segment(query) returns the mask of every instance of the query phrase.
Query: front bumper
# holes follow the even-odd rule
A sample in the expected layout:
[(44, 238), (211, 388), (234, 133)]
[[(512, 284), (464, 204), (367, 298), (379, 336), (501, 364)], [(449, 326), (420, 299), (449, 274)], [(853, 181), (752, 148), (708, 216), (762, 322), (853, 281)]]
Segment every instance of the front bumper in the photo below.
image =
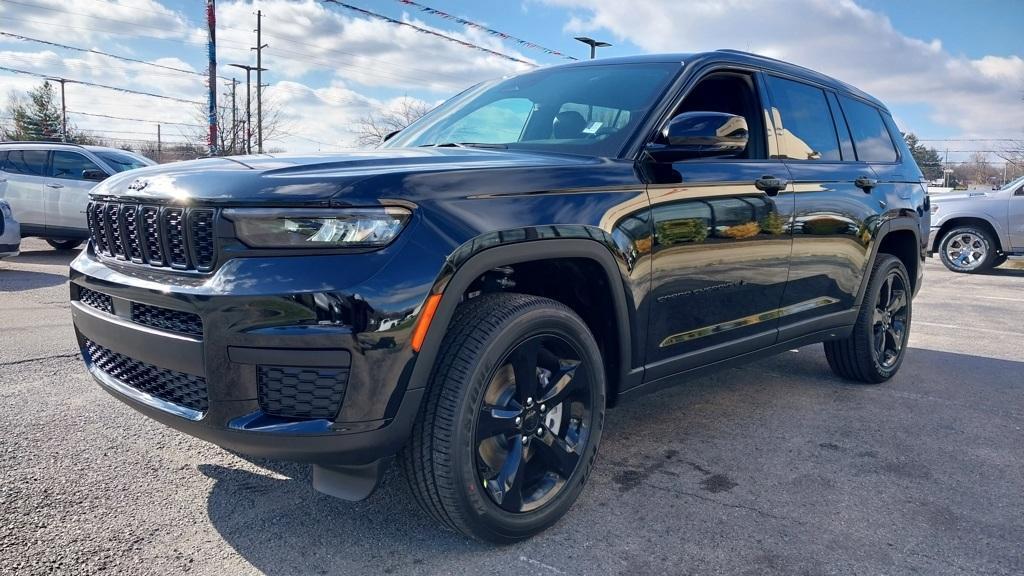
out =
[[(383, 251), (371, 254), (231, 259), (212, 275), (177, 274), (100, 258), (89, 247), (71, 265), (72, 312), (76, 335), (89, 371), (104, 389), (139, 411), (175, 429), (246, 455), (323, 464), (362, 465), (396, 453), (407, 439), (418, 412), (423, 389), (408, 380), (416, 356), (408, 344), (418, 307), (431, 287), (429, 279), (395, 298), (396, 274), (410, 275), (410, 266), (389, 267), (393, 256)], [(269, 408), (266, 373), (285, 370), (340, 375), (338, 410), (329, 416), (284, 415)], [(136, 313), (140, 306), (167, 315), (182, 314), (202, 320), (199, 330), (185, 333), (170, 324), (153, 323)], [(294, 395), (309, 392), (300, 382)], [(433, 259), (419, 255), (424, 266)]]
[(937, 250), (938, 233), (942, 227), (931, 227), (930, 230), (928, 239), (927, 250), (928, 256), (932, 256)]

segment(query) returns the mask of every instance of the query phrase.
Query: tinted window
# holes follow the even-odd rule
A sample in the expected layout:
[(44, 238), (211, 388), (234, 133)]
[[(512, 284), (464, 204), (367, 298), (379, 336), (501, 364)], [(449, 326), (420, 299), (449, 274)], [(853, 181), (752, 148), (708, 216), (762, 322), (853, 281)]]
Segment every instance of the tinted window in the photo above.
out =
[(869, 162), (896, 162), (897, 154), (893, 142), (878, 110), (871, 106), (844, 96), (840, 96), (841, 104), (851, 131), (859, 160)]
[(43, 150), (10, 150), (7, 154), (7, 158), (3, 165), (3, 170), (11, 173), (38, 176), (44, 176), (46, 171), (47, 151)]
[(804, 160), (841, 160), (837, 136), (824, 91), (818, 88), (797, 82), (769, 76), (767, 81), (772, 101), (772, 114), (781, 155), (786, 158)]
[(132, 169), (153, 165), (154, 163), (146, 158), (126, 151), (114, 150), (92, 150), (92, 152), (98, 156), (106, 163), (117, 172), (121, 172)]
[(52, 177), (74, 180), (84, 180), (83, 173), (86, 170), (101, 170), (96, 164), (84, 156), (78, 153), (65, 151), (54, 151), (52, 161)]
[(834, 122), (839, 138), (841, 148), (842, 158), (845, 161), (856, 161), (856, 156), (851, 137), (846, 121), (837, 99), (833, 93), (828, 93), (828, 99)]

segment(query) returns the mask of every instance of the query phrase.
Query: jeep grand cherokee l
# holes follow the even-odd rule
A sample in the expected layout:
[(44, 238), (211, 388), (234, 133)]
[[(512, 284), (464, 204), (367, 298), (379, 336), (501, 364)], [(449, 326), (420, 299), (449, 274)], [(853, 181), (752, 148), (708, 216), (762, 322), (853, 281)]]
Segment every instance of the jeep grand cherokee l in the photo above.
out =
[(922, 177), (884, 105), (855, 88), (794, 65), (733, 51), (584, 61), (481, 84), (459, 94), (372, 151), (337, 155), (220, 157), (145, 169), (105, 181), (94, 190), (88, 213), (93, 241), (71, 265), (71, 296), (76, 332), (87, 368), (104, 389), (159, 422), (243, 454), (313, 463), (313, 483), (319, 491), (351, 499), (365, 498), (378, 483), (384, 459), (397, 454), (418, 502), (440, 523), (476, 538), (505, 543), (534, 535), (566, 514), (594, 466), (606, 409), (629, 397), (760, 356), (821, 341), (834, 372), (853, 381), (879, 384), (895, 374), (905, 357), (913, 295), (919, 289), (930, 219)]

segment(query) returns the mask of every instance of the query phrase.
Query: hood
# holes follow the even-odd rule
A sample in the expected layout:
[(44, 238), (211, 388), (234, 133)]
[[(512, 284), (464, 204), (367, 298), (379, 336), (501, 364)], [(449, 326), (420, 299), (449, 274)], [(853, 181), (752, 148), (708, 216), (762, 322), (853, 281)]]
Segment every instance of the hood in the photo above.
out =
[(379, 150), (338, 154), (290, 155), (267, 155), (211, 158), (160, 165), (133, 170), (110, 177), (95, 187), (91, 193), (94, 197), (113, 197), (147, 202), (192, 204), (327, 205), (336, 201), (347, 204), (368, 198), (353, 199), (346, 196), (358, 183), (360, 190), (372, 189), (366, 180), (399, 178), (432, 173), (461, 173), (485, 170), (534, 169), (541, 167), (561, 167), (600, 162), (593, 158), (566, 155), (504, 150), (464, 148), (413, 148)]

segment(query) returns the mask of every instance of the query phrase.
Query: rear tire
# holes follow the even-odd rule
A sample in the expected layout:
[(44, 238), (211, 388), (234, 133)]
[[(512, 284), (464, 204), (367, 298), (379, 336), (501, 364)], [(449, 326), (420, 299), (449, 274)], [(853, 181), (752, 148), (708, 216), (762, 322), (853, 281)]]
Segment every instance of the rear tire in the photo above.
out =
[(953, 272), (968, 273), (977, 273), (985, 271), (996, 265), (998, 246), (988, 231), (981, 227), (975, 226), (962, 226), (949, 231), (940, 242), (939, 254), (944, 265)]
[(894, 256), (887, 254), (878, 254), (853, 332), (848, 338), (823, 343), (826, 357), (833, 372), (842, 378), (862, 383), (875, 384), (888, 380), (899, 370), (904, 358), (911, 324), (912, 310), (912, 291), (909, 276), (902, 262)]
[(522, 294), (494, 293), (472, 299), (459, 306), (443, 340), (410, 443), (398, 458), (417, 501), (437, 522), (476, 539), (498, 543), (513, 543), (537, 534), (560, 519), (578, 497), (593, 466), (603, 426), (605, 399), (605, 377), (599, 348), (584, 321), (568, 307), (549, 299)]
[(46, 242), (55, 249), (63, 251), (73, 250), (79, 247), (83, 242), (83, 240), (68, 240), (46, 239)]

